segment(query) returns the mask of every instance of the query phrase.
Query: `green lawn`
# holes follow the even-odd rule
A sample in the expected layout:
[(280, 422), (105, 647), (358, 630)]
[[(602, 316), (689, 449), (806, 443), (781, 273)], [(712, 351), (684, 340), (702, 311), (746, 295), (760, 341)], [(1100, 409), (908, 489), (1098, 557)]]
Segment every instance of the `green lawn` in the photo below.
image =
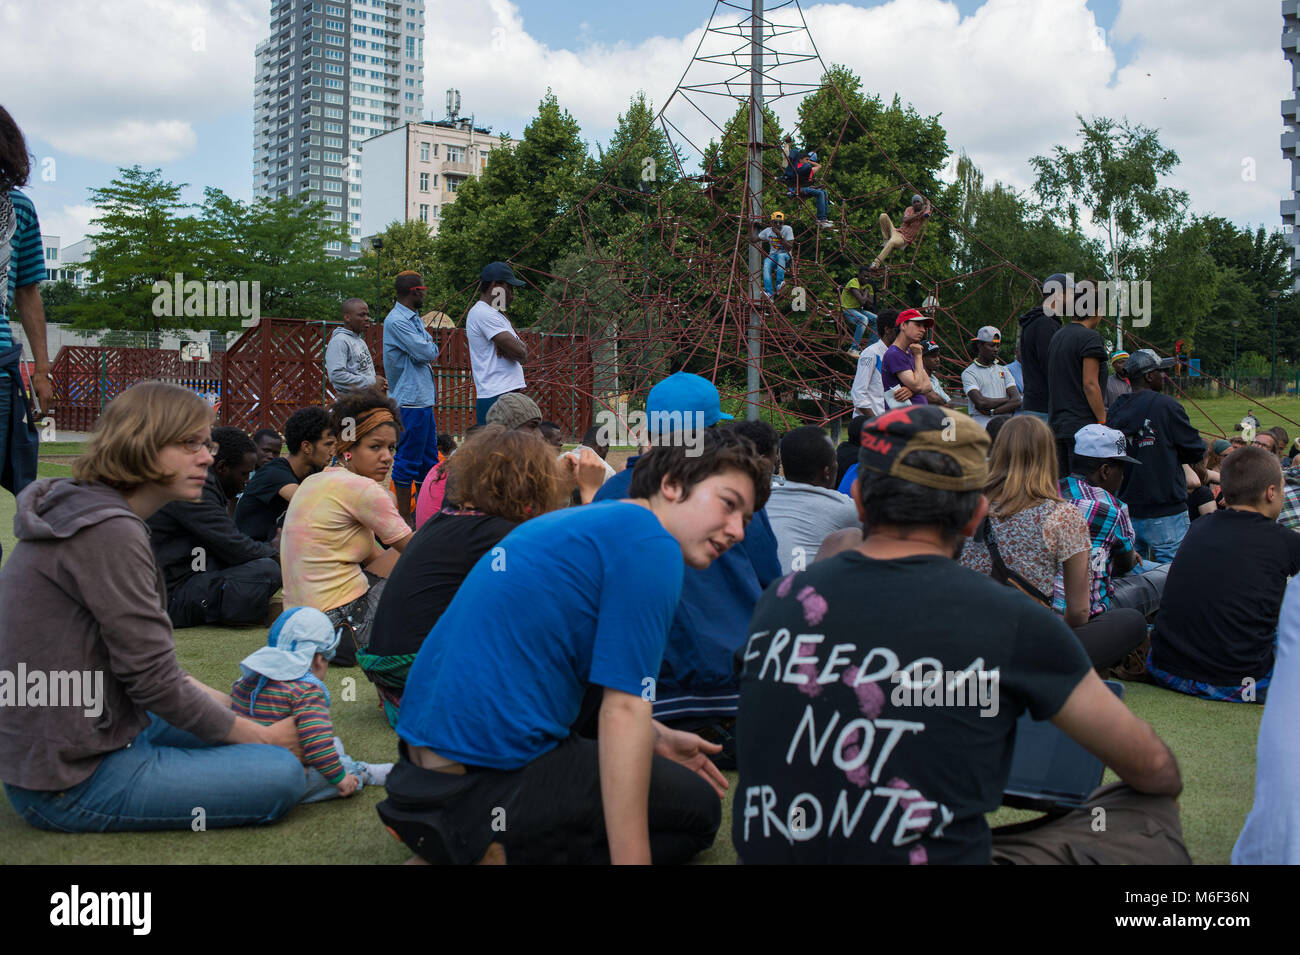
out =
[(1293, 440), (1300, 432), (1300, 404), (1300, 398), (1294, 397), (1265, 399), (1261, 400), (1235, 397), (1206, 399), (1183, 399), (1182, 402), (1187, 411), (1192, 425), (1206, 434), (1232, 436), (1236, 427), (1251, 409), (1264, 429), (1279, 425), (1286, 429)]
[[(349, 799), (295, 808), (285, 819), (270, 827), (198, 832), (85, 835), (52, 834), (33, 829), (20, 821), (5, 800), (0, 800), (0, 864), (102, 863), (399, 863), (410, 855), (381, 828), (373, 807), (383, 796), (382, 789), (369, 788)], [(1186, 788), (1180, 802), (1186, 841), (1194, 862), (1225, 864), (1253, 799), (1255, 744), (1262, 707), (1200, 701), (1149, 686), (1129, 684), (1126, 699), (1132, 710), (1153, 725), (1179, 758)], [(395, 739), (377, 705), (373, 688), (357, 670), (331, 669), (326, 680), (332, 695), (336, 730), (353, 757), (376, 762), (395, 759)], [(227, 690), (237, 672), (237, 662), (265, 641), (265, 629), (193, 628), (177, 633), (177, 654), (182, 666), (209, 685)], [(736, 860), (730, 837), (730, 797), (716, 845), (699, 860), (708, 864), (729, 864)], [(13, 498), (0, 494), (0, 538), (6, 557), (12, 550)], [(989, 818), (995, 825), (1027, 818), (1029, 813), (1003, 809)], [(41, 476), (66, 475), (67, 466), (42, 462)]]

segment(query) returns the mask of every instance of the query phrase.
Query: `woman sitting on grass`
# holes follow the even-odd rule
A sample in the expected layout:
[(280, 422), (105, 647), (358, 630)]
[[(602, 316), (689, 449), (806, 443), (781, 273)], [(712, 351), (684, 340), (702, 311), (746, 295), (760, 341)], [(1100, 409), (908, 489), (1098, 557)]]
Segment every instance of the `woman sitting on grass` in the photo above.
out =
[(388, 720), (395, 728), (407, 674), (422, 644), (472, 568), (480, 559), (508, 561), (506, 553), (488, 553), (519, 524), (559, 506), (562, 491), (561, 476), (550, 447), (530, 432), (507, 430), (497, 423), (481, 429), (441, 466), (446, 469), (448, 492), (443, 508), (419, 528), (388, 580), (375, 615), (370, 644), (358, 657), (359, 665), (376, 686)]
[(401, 429), (398, 407), (382, 390), (373, 387), (344, 395), (331, 408), (331, 425), (337, 436), (335, 461), (343, 463), (304, 479), (285, 513), (281, 542), (285, 607), (308, 606), (322, 611), (344, 633), (332, 663), (345, 666), (356, 665), (356, 649), (367, 644), (374, 615), (388, 575), (412, 535), (385, 486), (394, 460)]
[(171, 501), (199, 501), (212, 455), (212, 407), (195, 392), (160, 382), (142, 382), (118, 396), (100, 417), (86, 453), (73, 464), (73, 478), (40, 479), (19, 494), (16, 524), (18, 544), (0, 576), (0, 673), (26, 672), (20, 705), (5, 706), (0, 724), (0, 779), (17, 814), (37, 828), (69, 832), (189, 829), (201, 810), (206, 827), (227, 827), (271, 822), (287, 812), (303, 795), (306, 779), (292, 718), (265, 727), (231, 712), (231, 698), (194, 680), (179, 667), (162, 578), (151, 550), (145, 519)]
[(989, 501), (989, 517), (963, 549), (959, 563), (1016, 587), (1044, 606), (1053, 609), (1053, 596), (1057, 574), (1062, 575), (1065, 621), (1073, 630), (1097, 668), (1111, 667), (1146, 639), (1145, 619), (1134, 609), (1111, 609), (1091, 617), (1093, 580), (1090, 562), (1092, 543), (1088, 525), (1075, 503), (1061, 500), (1057, 478), (1056, 445), (1050, 428), (1038, 418), (1026, 415), (1011, 418), (1001, 429), (990, 451), (988, 482), (984, 492)]

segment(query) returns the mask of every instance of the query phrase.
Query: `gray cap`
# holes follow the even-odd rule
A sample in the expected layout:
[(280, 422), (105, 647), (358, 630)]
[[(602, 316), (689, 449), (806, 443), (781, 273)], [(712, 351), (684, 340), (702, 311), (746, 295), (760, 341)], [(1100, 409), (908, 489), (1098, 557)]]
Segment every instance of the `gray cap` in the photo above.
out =
[(511, 430), (517, 429), (531, 420), (539, 420), (543, 417), (541, 410), (534, 400), (518, 392), (509, 392), (498, 397), (489, 409), (486, 416), (486, 424), (500, 424)]
[(914, 204), (918, 202), (924, 202), (923, 197), (919, 194), (913, 194), (911, 201)]
[(1173, 368), (1176, 364), (1176, 360), (1173, 356), (1161, 358), (1152, 349), (1142, 349), (1133, 353), (1128, 359), (1124, 366), (1124, 375), (1130, 379), (1157, 370), (1163, 371)]

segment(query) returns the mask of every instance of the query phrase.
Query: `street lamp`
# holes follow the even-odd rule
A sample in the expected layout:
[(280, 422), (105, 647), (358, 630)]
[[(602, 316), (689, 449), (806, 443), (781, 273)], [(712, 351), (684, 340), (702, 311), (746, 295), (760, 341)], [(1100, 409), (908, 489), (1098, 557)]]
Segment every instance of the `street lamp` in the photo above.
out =
[(1270, 394), (1276, 393), (1276, 371), (1277, 349), (1277, 300), (1281, 293), (1280, 291), (1274, 290), (1267, 293), (1272, 300), (1273, 306), (1272, 348), (1271, 389)]
[(375, 306), (377, 313), (381, 309), (382, 303), (381, 253), (383, 246), (383, 239), (377, 236), (372, 239), (372, 247), (376, 254), (376, 290), (377, 294)]
[(1237, 358), (1238, 330), (1240, 323), (1240, 319), (1235, 319), (1231, 322), (1234, 329), (1234, 343), (1233, 364), (1232, 387), (1233, 391), (1236, 392), (1237, 378)]

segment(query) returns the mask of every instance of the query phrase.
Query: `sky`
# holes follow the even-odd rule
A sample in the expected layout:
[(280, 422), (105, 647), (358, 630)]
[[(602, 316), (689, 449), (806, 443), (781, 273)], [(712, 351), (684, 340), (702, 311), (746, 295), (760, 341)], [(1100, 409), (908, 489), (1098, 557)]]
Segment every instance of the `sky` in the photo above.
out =
[[(1028, 158), (1077, 143), (1077, 114), (1111, 116), (1154, 128), (1183, 161), (1166, 183), (1189, 192), (1192, 213), (1221, 215), (1241, 226), (1281, 227), (1278, 200), (1291, 196), (1288, 165), (1280, 152), (1280, 101), (1291, 96), (1291, 71), (1280, 49), (1281, 16), (1276, 2), (1212, 3), (1207, 0), (859, 0), (803, 5), (812, 44), (795, 35), (773, 42), (818, 52), (825, 64), (842, 63), (862, 77), (865, 89), (888, 101), (896, 94), (924, 115), (939, 114), (954, 155), (964, 150), (986, 176), (1024, 190), (1033, 183)], [(199, 202), (204, 186), (215, 186), (240, 199), (251, 199), (253, 50), (269, 31), (269, 0), (6, 0), (0, 8), (0, 101), (22, 126), (35, 159), (29, 191), (46, 234), (58, 234), (65, 247), (93, 230), (87, 190), (107, 184), (121, 165), (160, 166), (166, 179), (189, 184), (185, 198)], [(647, 4), (599, 0), (426, 0), (425, 118), (442, 118), (446, 88), (460, 89), (463, 112), (497, 131), (520, 135), (549, 86), (578, 121), (591, 150), (608, 142), (619, 114), (639, 89), (660, 107), (677, 87), (715, 7), (709, 0), (657, 0)], [(705, 143), (714, 128), (681, 96), (670, 100), (666, 113), (690, 142)], [(735, 108), (722, 98), (692, 97), (721, 123)], [(782, 72), (792, 80), (815, 81), (821, 67), (811, 61)], [(686, 76), (690, 84), (717, 78), (717, 68), (695, 66)], [(770, 15), (778, 23), (800, 23), (797, 9), (788, 4)], [(788, 124), (796, 103), (789, 97), (775, 106)], [(742, 14), (721, 4), (718, 17), (735, 23)], [(726, 49), (725, 38), (709, 35), (704, 48)]]

